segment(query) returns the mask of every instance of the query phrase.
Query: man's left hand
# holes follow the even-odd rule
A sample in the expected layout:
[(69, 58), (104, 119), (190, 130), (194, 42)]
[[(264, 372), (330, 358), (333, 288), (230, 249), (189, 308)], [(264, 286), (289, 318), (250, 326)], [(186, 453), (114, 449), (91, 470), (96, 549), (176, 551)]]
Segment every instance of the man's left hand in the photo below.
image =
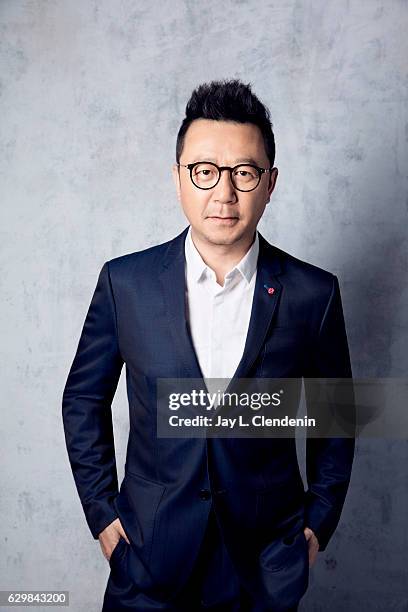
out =
[(317, 555), (319, 548), (319, 543), (317, 538), (313, 531), (309, 528), (307, 526), (304, 530), (305, 537), (308, 543), (309, 559), (309, 565), (310, 567), (316, 562)]

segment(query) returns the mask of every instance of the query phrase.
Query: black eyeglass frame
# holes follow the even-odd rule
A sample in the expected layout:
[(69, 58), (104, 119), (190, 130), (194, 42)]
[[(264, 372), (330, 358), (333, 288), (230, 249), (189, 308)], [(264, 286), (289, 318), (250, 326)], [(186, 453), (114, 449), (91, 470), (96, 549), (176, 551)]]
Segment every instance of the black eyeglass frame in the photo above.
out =
[[(261, 180), (262, 174), (273, 171), (273, 167), (266, 168), (259, 167), (253, 164), (247, 163), (242, 163), (237, 165), (233, 167), (225, 166), (220, 167), (216, 164), (212, 162), (198, 161), (187, 165), (178, 163), (176, 165), (179, 167), (184, 167), (189, 169), (190, 174), (190, 178), (194, 186), (200, 189), (205, 190), (213, 189), (218, 183), (221, 177), (222, 170), (229, 170), (230, 174), (230, 179), (235, 189), (239, 191), (247, 193), (252, 191), (256, 189), (259, 185)], [(201, 187), (196, 184), (193, 179), (192, 174), (194, 167), (198, 165), (204, 163), (216, 167), (218, 171), (218, 178), (215, 184), (210, 187)], [(235, 184), (232, 173), (241, 166), (248, 167), (252, 167), (258, 171), (258, 183), (252, 188), (248, 190), (239, 189)]]

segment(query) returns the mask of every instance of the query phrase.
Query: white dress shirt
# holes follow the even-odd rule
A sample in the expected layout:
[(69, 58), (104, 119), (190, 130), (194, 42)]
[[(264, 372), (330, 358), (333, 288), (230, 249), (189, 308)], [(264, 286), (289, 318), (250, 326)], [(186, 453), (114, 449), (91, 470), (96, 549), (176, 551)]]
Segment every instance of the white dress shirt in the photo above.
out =
[(259, 248), (259, 239), (257, 230), (254, 242), (245, 255), (225, 277), (223, 287), (217, 283), (215, 273), (203, 260), (192, 239), (190, 226), (185, 240), (187, 311), (193, 343), (204, 378), (218, 378), (231, 379), (234, 374), (241, 359), (247, 335), (255, 286)]

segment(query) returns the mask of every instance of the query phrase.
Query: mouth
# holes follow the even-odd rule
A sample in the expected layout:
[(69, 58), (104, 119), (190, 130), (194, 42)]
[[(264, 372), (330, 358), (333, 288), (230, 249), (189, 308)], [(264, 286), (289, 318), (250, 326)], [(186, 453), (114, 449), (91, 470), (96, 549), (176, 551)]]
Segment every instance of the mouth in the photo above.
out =
[(238, 217), (231, 216), (229, 217), (214, 216), (210, 216), (206, 218), (213, 224), (215, 224), (221, 226), (231, 226), (235, 225), (238, 221)]
[(211, 216), (207, 217), (210, 219), (227, 220), (231, 220), (238, 219), (238, 217), (234, 216), (224, 216), (226, 217), (218, 216)]

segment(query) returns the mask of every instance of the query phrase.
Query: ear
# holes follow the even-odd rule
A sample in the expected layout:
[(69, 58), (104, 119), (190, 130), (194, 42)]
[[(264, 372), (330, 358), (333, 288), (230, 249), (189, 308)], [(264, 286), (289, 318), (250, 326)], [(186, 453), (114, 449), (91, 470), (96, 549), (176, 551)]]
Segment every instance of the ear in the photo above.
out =
[(266, 203), (268, 203), (270, 200), (271, 195), (275, 187), (278, 175), (278, 170), (275, 166), (268, 175), (270, 175), (268, 189), (268, 198)]
[(181, 200), (181, 188), (180, 179), (179, 168), (177, 164), (173, 164), (172, 168), (172, 172), (173, 178), (175, 184), (178, 202), (179, 201)]

